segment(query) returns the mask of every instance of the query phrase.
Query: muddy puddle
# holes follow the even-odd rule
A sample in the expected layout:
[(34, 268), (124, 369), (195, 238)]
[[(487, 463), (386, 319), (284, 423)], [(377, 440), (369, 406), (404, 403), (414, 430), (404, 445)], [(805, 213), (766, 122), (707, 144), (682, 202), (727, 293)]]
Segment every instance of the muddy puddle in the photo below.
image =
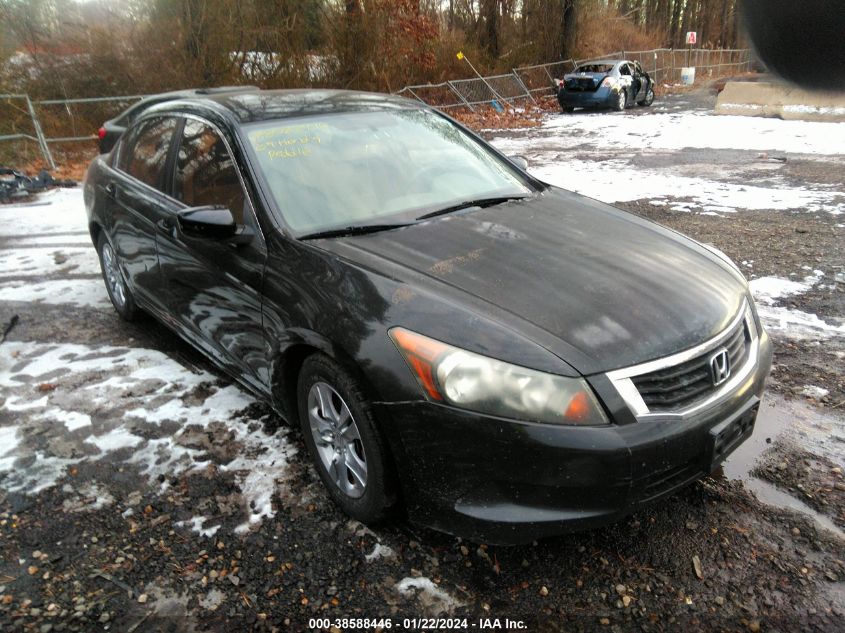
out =
[(796, 497), (770, 483), (750, 474), (777, 438), (792, 441), (808, 450), (828, 456), (840, 463), (842, 458), (843, 439), (845, 435), (845, 418), (821, 414), (815, 409), (796, 401), (788, 401), (778, 396), (767, 396), (761, 406), (752, 436), (732, 453), (722, 466), (721, 473), (725, 478), (739, 480), (760, 501), (768, 505), (798, 512), (810, 518), (819, 526), (845, 540), (845, 532), (826, 516), (820, 513)]

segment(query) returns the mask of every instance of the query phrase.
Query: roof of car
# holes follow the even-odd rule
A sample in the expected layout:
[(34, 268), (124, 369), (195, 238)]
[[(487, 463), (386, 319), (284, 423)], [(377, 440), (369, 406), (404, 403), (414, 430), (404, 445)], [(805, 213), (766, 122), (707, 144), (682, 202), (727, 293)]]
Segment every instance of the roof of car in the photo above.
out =
[(223, 111), (241, 123), (332, 113), (390, 109), (420, 108), (421, 104), (406, 98), (387, 94), (356, 91), (313, 89), (261, 90), (252, 89), (239, 92), (224, 92), (209, 94), (193, 94), (151, 107), (150, 112), (171, 109), (189, 110), (193, 108)]
[(183, 89), (146, 95), (138, 101), (105, 123), (115, 126), (124, 126), (131, 125), (132, 121), (143, 112), (159, 103), (197, 96), (260, 90), (257, 86), (246, 85), (242, 86), (225, 86), (206, 88), (197, 88)]
[(588, 65), (601, 65), (599, 64), (615, 65), (619, 63), (628, 62), (628, 60), (620, 60), (593, 60), (580, 63), (577, 67)]

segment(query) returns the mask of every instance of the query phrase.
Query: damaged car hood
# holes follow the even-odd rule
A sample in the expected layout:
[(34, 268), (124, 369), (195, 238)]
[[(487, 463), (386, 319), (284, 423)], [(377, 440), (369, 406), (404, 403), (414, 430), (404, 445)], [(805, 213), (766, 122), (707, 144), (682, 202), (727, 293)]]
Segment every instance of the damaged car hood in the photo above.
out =
[[(679, 352), (716, 335), (727, 326), (744, 301), (746, 285), (740, 274), (699, 244), (668, 229), (596, 201), (561, 189), (551, 188), (536, 197), (436, 218), (404, 228), (369, 235), (325, 240), (319, 246), (370, 268), (374, 260), (395, 264), (395, 270), (409, 269), (436, 286), (445, 284), (489, 305), (491, 317), (500, 321), (504, 311), (508, 327), (530, 337), (586, 375), (627, 366)], [(547, 335), (537, 336), (537, 328)]]

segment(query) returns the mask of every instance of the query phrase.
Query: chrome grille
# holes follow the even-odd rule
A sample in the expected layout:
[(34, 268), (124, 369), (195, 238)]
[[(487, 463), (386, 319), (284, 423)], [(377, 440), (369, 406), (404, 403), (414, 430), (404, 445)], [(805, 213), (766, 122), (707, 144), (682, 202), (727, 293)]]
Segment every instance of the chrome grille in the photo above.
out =
[[(714, 350), (710, 350), (685, 362), (645, 374), (630, 377), (633, 383), (650, 412), (670, 412), (684, 409), (709, 396), (719, 388), (714, 386), (710, 371), (710, 363)], [(746, 319), (741, 319), (730, 332), (726, 334), (719, 347), (727, 350), (732, 371), (738, 371), (744, 364), (748, 357), (751, 336)]]

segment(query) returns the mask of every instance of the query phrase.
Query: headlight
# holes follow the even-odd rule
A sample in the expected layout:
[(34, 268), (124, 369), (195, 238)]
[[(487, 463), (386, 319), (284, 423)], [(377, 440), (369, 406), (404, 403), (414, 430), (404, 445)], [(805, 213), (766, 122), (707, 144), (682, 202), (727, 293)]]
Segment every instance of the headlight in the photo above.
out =
[(558, 424), (581, 425), (605, 425), (608, 421), (590, 388), (583, 379), (565, 377), (546, 373), (514, 365), (457, 348), (402, 328), (392, 328), (389, 334), (411, 369), (428, 399), (491, 415), (522, 420)]

